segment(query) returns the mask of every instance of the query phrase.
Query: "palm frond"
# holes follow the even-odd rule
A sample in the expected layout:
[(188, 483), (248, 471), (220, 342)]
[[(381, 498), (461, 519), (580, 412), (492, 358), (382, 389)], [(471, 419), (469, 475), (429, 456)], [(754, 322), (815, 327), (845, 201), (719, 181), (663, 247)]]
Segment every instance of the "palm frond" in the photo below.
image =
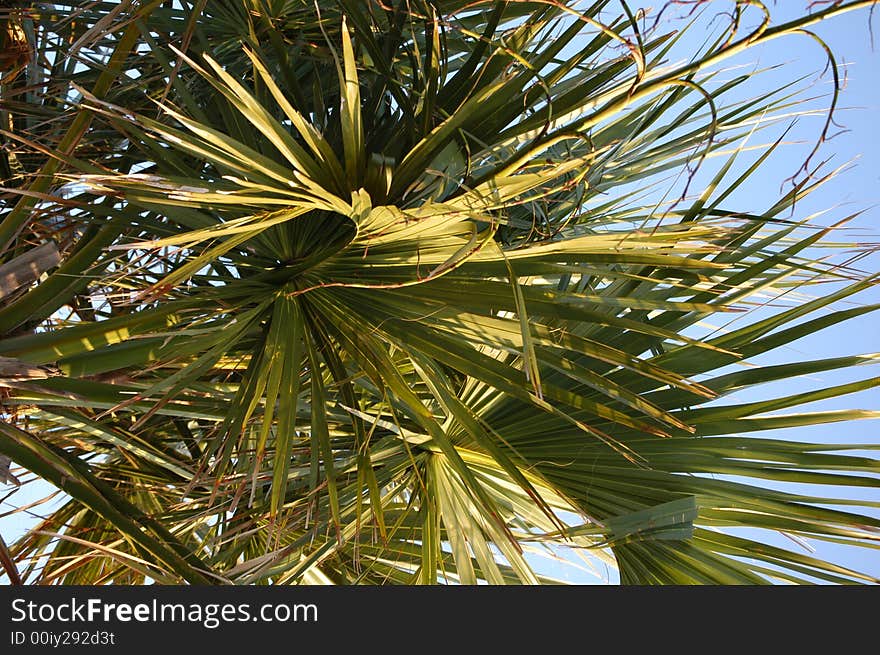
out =
[[(871, 549), (880, 543), (877, 502), (841, 498), (841, 486), (878, 487), (877, 447), (768, 438), (760, 432), (879, 416), (872, 410), (814, 411), (810, 403), (875, 388), (880, 377), (744, 402), (736, 394), (762, 385), (876, 362), (872, 354), (778, 364), (763, 364), (763, 355), (877, 308), (846, 303), (878, 281), (835, 255), (873, 253), (871, 244), (830, 242), (840, 228), (814, 225), (797, 204), (834, 175), (811, 169), (767, 208), (729, 205), (784, 142), (771, 129), (804, 109), (801, 81), (740, 99), (760, 73), (721, 75), (718, 64), (752, 47), (872, 2), (839, 2), (796, 21), (740, 34), (738, 18), (683, 65), (668, 62), (682, 34), (640, 28), (626, 5), (543, 2), (222, 2), (64, 3), (52, 14), (25, 8), (7, 13), (8, 33), (33, 48), (26, 70), (0, 77), (5, 162), (0, 227), (4, 271), (33, 258), (40, 270), (15, 280), (0, 308), (0, 357), (46, 375), (3, 375), (5, 423), (0, 424), (0, 452), (68, 495), (63, 504), (2, 552), (5, 570), (27, 582), (78, 584), (164, 582), (259, 584), (547, 583), (554, 577), (533, 564), (534, 549), (554, 557), (563, 548), (618, 567), (622, 583), (878, 582), (868, 574), (775, 545), (771, 532)], [(38, 257), (55, 242), (58, 254), (50, 263)], [(722, 332), (703, 327), (736, 317)]]

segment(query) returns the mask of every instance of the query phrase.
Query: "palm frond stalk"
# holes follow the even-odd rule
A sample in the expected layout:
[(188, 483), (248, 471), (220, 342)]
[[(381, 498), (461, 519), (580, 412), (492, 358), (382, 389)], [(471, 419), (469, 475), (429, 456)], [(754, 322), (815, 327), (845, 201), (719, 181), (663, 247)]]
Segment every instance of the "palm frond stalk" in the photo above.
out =
[[(799, 215), (797, 204), (831, 177), (809, 167), (770, 207), (731, 208), (732, 192), (747, 187), (782, 141), (772, 139), (749, 164), (746, 140), (798, 111), (804, 98), (797, 83), (741, 99), (749, 74), (718, 75), (722, 61), (775, 38), (799, 38), (814, 23), (873, 3), (837, 2), (793, 22), (745, 31), (742, 14), (761, 16), (759, 2), (737, 2), (730, 28), (679, 65), (669, 63), (682, 37), (620, 3), (412, 0), (401, 2), (212, 0), (208, 2), (22, 3), (2, 13), (10, 54), (2, 60), (3, 203), (0, 218), (3, 270), (36, 253), (55, 252), (55, 260), (3, 293), (0, 320), (4, 421), (0, 426), (0, 453), (67, 495), (35, 527), (3, 549), (6, 572), (28, 583), (395, 584), (552, 582), (555, 574), (531, 555), (572, 552), (617, 566), (622, 583), (878, 582), (871, 576), (776, 543), (774, 533), (876, 549), (880, 533), (875, 502), (843, 499), (840, 486), (878, 487), (880, 462), (864, 453), (880, 447), (766, 437), (761, 432), (877, 416), (875, 410), (813, 412), (800, 406), (877, 386), (879, 377), (745, 403), (734, 394), (760, 385), (875, 362), (873, 355), (761, 365), (763, 354), (877, 308), (841, 303), (877, 281), (820, 250), (831, 230)], [(726, 332), (701, 327), (735, 315)], [(777, 299), (773, 311), (750, 311)]]

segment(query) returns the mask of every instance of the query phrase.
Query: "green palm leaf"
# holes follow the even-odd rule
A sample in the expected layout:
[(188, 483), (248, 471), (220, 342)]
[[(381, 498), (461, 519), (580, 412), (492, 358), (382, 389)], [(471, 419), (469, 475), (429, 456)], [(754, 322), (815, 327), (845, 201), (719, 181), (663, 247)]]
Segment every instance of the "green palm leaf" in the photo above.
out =
[[(735, 394), (761, 385), (876, 362), (874, 354), (767, 365), (761, 355), (875, 309), (874, 305), (837, 308), (877, 280), (820, 253), (871, 247), (832, 243), (798, 213), (798, 204), (831, 176), (807, 175), (765, 210), (731, 206), (730, 199), (783, 143), (749, 146), (768, 128), (803, 109), (799, 82), (737, 102), (746, 74), (722, 80), (716, 64), (749, 48), (871, 2), (841, 2), (791, 23), (737, 35), (735, 25), (682, 66), (666, 64), (681, 35), (640, 29), (626, 5), (535, 2), (245, 3), (224, 0), (195, 6), (150, 2), (109, 17), (102, 3), (76, 5), (78, 20), (26, 13), (14, 18), (57, 38), (41, 42), (26, 92), (3, 76), (4, 138), (24, 154), (0, 215), (4, 261), (14, 262), (55, 233), (66, 233), (57, 267), (2, 299), (0, 355), (46, 375), (7, 377), (0, 452), (68, 494), (62, 505), (4, 550), (24, 581), (83, 584), (148, 581), (234, 584), (539, 583), (554, 581), (531, 555), (573, 551), (590, 561), (615, 563), (623, 583), (877, 582), (869, 575), (774, 544), (772, 532), (869, 549), (880, 544), (876, 502), (841, 498), (840, 487), (877, 488), (876, 446), (804, 443), (752, 433), (878, 416), (871, 410), (814, 411), (809, 404), (877, 387), (877, 378), (743, 402)], [(748, 310), (790, 296), (799, 302), (768, 313)], [(693, 169), (718, 164), (699, 192)], [(738, 318), (717, 335), (703, 325)], [(751, 147), (760, 151), (753, 164), (740, 163)]]

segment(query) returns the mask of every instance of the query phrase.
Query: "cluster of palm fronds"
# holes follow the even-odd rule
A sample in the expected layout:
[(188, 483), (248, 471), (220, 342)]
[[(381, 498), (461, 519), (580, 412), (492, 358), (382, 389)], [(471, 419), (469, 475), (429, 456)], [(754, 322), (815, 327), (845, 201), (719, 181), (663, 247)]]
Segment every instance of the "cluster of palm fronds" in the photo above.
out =
[[(668, 61), (681, 36), (619, 2), (412, 0), (202, 0), (29, 3), (3, 10), (6, 50), (2, 62), (2, 198), (0, 238), (6, 268), (0, 317), (4, 420), (0, 425), (0, 454), (65, 492), (66, 501), (0, 553), (8, 576), (43, 583), (331, 583), (538, 582), (549, 580), (527, 552), (566, 548), (615, 563), (625, 583), (756, 583), (770, 581), (866, 581), (871, 577), (761, 539), (761, 530), (876, 548), (880, 526), (870, 503), (837, 498), (838, 485), (878, 485), (879, 461), (847, 453), (857, 447), (762, 438), (759, 431), (853, 419), (872, 413), (781, 411), (874, 386), (877, 379), (749, 403), (709, 402), (751, 386), (864, 363), (869, 356), (739, 367), (762, 354), (874, 308), (835, 310), (833, 304), (873, 284), (875, 279), (814, 255), (827, 232), (798, 218), (796, 203), (825, 180), (805, 174), (769, 208), (731, 208), (726, 200), (759, 170), (778, 142), (741, 167), (743, 138), (799, 105), (796, 87), (770, 90), (744, 102), (738, 91), (750, 76), (718, 77), (716, 64), (746, 49), (871, 2), (836, 3), (787, 25), (742, 27), (760, 2), (737, 2), (729, 29), (680, 65)], [(836, 289), (716, 334), (699, 329), (716, 314), (746, 310), (754, 300), (831, 280)], [(761, 480), (827, 485), (819, 496), (765, 489)], [(708, 159), (723, 162), (700, 188), (686, 184)], [(724, 531), (730, 526), (757, 528), (754, 539)]]

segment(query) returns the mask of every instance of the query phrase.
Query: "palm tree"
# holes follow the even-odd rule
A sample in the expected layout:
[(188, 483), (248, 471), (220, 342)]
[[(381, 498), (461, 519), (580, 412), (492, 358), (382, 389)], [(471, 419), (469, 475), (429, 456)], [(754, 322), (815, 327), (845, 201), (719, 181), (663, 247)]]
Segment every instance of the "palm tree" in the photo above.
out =
[[(735, 209), (728, 196), (751, 180), (782, 140), (768, 144), (754, 163), (741, 167), (744, 138), (797, 111), (804, 98), (797, 84), (741, 100), (746, 74), (720, 79), (717, 63), (769, 40), (805, 32), (817, 21), (871, 5), (871, 1), (832, 3), (791, 23), (744, 28), (762, 6), (737, 1), (728, 30), (680, 65), (667, 63), (682, 35), (620, 2), (408, 0), (218, 0), (19, 4), (3, 13), (8, 51), (2, 78), (4, 192), (0, 228), (4, 266), (36, 271), (6, 286), (0, 318), (4, 419), (0, 426), (0, 453), (65, 494), (32, 530), (0, 549), (6, 574), (14, 581), (69, 584), (541, 583), (553, 576), (529, 554), (570, 552), (617, 566), (622, 583), (878, 582), (870, 576), (775, 543), (774, 533), (876, 549), (880, 525), (870, 501), (844, 500), (840, 485), (878, 486), (878, 461), (850, 452), (870, 447), (764, 437), (760, 432), (876, 416), (875, 411), (784, 411), (877, 385), (878, 378), (748, 403), (723, 397), (760, 385), (869, 362), (869, 355), (761, 366), (760, 355), (875, 308), (833, 305), (873, 285), (876, 278), (818, 252), (828, 233), (799, 216), (796, 204), (830, 178), (809, 165), (772, 207)], [(769, 297), (799, 301), (742, 317), (725, 332), (700, 327)], [(823, 485), (819, 496), (775, 483)], [(707, 176), (709, 158), (723, 162)]]

